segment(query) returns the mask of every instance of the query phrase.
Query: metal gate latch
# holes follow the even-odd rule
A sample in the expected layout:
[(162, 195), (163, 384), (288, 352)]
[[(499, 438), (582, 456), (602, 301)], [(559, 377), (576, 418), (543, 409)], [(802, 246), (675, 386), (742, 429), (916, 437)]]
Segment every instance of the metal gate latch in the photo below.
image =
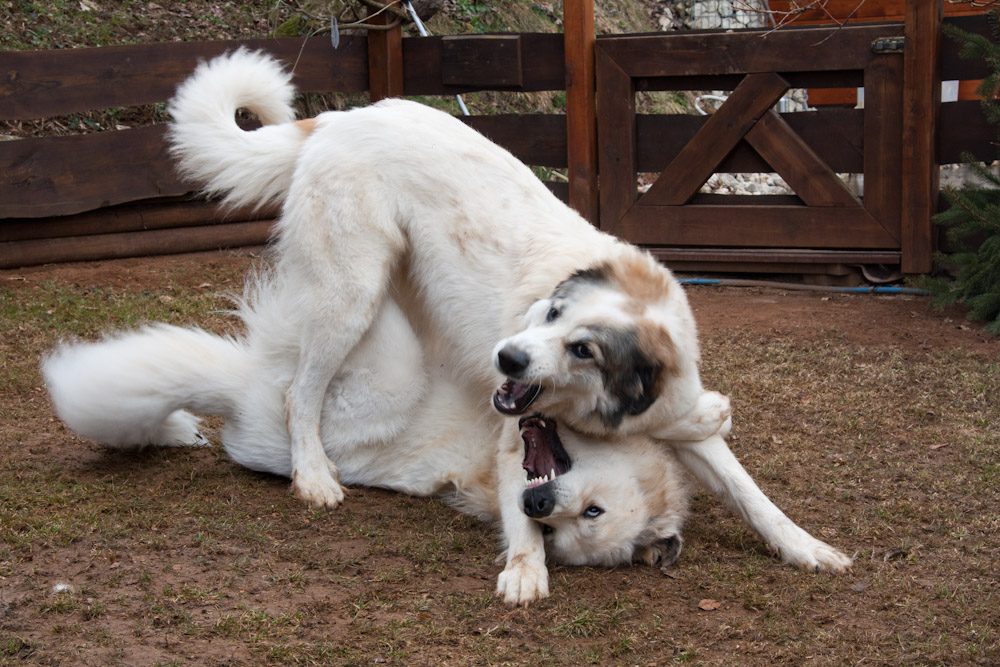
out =
[(892, 36), (890, 37), (879, 37), (872, 41), (871, 48), (872, 52), (880, 54), (903, 53), (904, 41), (904, 36)]

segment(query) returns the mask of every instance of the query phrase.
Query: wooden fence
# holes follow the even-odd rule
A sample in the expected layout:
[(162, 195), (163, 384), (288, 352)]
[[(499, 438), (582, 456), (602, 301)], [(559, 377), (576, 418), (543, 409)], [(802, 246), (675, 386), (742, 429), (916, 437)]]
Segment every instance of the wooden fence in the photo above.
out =
[[(549, 186), (594, 223), (652, 249), (676, 268), (832, 272), (848, 263), (881, 263), (918, 273), (930, 269), (937, 165), (959, 162), (965, 150), (985, 159), (995, 158), (994, 134), (974, 100), (939, 105), (932, 92), (942, 79), (972, 80), (985, 76), (985, 64), (959, 60), (957, 45), (940, 37), (941, 0), (910, 0), (914, 15), (908, 21), (846, 29), (785, 29), (766, 36), (759, 32), (666, 34), (594, 38), (592, 3), (566, 2), (565, 35), (540, 34), (407, 38), (391, 31), (345, 39), (335, 51), (327, 38), (160, 44), (24, 53), (0, 53), (0, 120), (29, 119), (165, 102), (198, 61), (240, 46), (267, 49), (294, 67), (296, 87), (305, 92), (369, 93), (372, 99), (396, 95), (449, 95), (477, 90), (567, 90), (567, 114), (481, 116), (464, 119), (528, 164), (569, 170), (569, 182)], [(49, 262), (149, 255), (265, 243), (276, 210), (219, 212), (212, 203), (191, 198), (195, 186), (177, 179), (163, 141), (164, 125), (76, 136), (24, 139), (0, 143), (0, 268)], [(699, 180), (714, 172), (776, 171), (790, 178), (797, 195), (782, 201), (698, 196)], [(641, 90), (730, 90), (730, 101), (715, 117), (635, 115), (634, 95)], [(788, 87), (866, 87), (866, 108), (783, 114), (771, 112), (774, 99)], [(850, 194), (832, 173), (865, 173), (865, 196)], [(872, 52), (873, 41), (905, 34), (909, 52)], [(658, 183), (641, 199), (636, 188), (636, 172), (663, 172)], [(990, 34), (983, 16), (948, 18), (969, 31)]]
[[(357, 35), (333, 50), (329, 38), (260, 40), (202, 43), (171, 43), (41, 52), (11, 52), (0, 54), (0, 69), (9, 75), (0, 85), (0, 120), (32, 119), (106, 108), (156, 104), (170, 99), (176, 86), (200, 61), (239, 47), (268, 50), (294, 68), (294, 83), (301, 92), (371, 93), (373, 100), (398, 93), (386, 72), (398, 71), (407, 95), (449, 95), (483, 89), (530, 91), (564, 90), (563, 34), (527, 34), (503, 36), (437, 37), (401, 40), (401, 53), (390, 59), (403, 67), (382, 65), (391, 49), (381, 32), (373, 40)], [(23, 139), (0, 143), (0, 268), (42, 263), (183, 252), (266, 243), (276, 210), (220, 212), (215, 205), (189, 196), (198, 186), (183, 182), (175, 172), (164, 142), (164, 124), (81, 135)], [(468, 117), (463, 120), (513, 152), (525, 163), (555, 168), (567, 168), (566, 115), (534, 114)], [(549, 186), (559, 197), (568, 198), (567, 184), (556, 182)]]

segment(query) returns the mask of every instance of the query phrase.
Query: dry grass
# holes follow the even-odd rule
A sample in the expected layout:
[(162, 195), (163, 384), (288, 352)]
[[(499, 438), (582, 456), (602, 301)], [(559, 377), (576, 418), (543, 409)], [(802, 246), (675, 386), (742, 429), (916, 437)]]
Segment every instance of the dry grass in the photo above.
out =
[[(825, 540), (858, 554), (853, 572), (839, 577), (801, 573), (776, 564), (757, 537), (710, 497), (698, 496), (680, 563), (668, 575), (642, 566), (617, 570), (553, 567), (553, 597), (526, 610), (509, 610), (492, 596), (497, 548), (492, 530), (434, 501), (357, 489), (337, 512), (309, 511), (288, 495), (286, 481), (250, 473), (232, 465), (218, 448), (110, 454), (67, 433), (52, 417), (37, 371), (38, 356), (58, 339), (152, 319), (225, 328), (223, 292), (238, 289), (244, 259), (229, 260), (155, 260), (4, 273), (0, 289), (0, 406), (4, 447), (0, 452), (0, 663), (133, 664), (643, 664), (955, 664), (996, 663), (1000, 625), (997, 584), (1000, 379), (995, 346), (924, 311), (908, 316), (907, 337), (889, 330), (865, 336), (835, 315), (792, 321), (785, 304), (810, 298), (818, 313), (837, 307), (873, 321), (924, 306), (866, 299), (822, 304), (820, 296), (784, 295), (766, 304), (748, 303), (745, 291), (692, 293), (703, 331), (705, 383), (733, 395), (738, 419), (733, 447), (760, 484), (793, 518)], [(698, 610), (705, 597), (723, 603), (715, 612)], [(942, 335), (920, 345), (920, 328)]]

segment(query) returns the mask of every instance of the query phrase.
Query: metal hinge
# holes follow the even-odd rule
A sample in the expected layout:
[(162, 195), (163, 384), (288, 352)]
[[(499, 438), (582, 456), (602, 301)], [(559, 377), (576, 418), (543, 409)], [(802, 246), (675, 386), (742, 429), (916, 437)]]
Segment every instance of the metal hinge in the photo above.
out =
[(903, 53), (904, 44), (905, 40), (904, 36), (890, 36), (886, 37), (879, 37), (872, 41), (871, 48), (872, 52), (879, 54)]

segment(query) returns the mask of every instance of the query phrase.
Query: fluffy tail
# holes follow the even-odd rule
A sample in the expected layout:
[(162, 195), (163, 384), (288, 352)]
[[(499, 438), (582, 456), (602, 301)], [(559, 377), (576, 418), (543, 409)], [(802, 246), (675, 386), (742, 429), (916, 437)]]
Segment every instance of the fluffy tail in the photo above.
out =
[(207, 442), (198, 432), (199, 419), (186, 410), (205, 414), (232, 415), (240, 393), (246, 390), (251, 380), (247, 355), (239, 342), (197, 329), (188, 329), (165, 325), (153, 325), (137, 331), (118, 335), (96, 343), (64, 344), (43, 360), (42, 371), (57, 414), (68, 427), (79, 435), (112, 446), (177, 445), (198, 445)]
[[(223, 196), (227, 205), (259, 206), (272, 201), (281, 201), (288, 189), (298, 152), (309, 131), (293, 123), (294, 111), (291, 105), (294, 93), (290, 75), (269, 55), (242, 49), (201, 64), (189, 78), (179, 86), (169, 108), (173, 121), (169, 135), (172, 152), (184, 177), (202, 185), (207, 194)], [(244, 131), (236, 124), (235, 113), (240, 108), (248, 109), (256, 114), (265, 126), (254, 131)]]

